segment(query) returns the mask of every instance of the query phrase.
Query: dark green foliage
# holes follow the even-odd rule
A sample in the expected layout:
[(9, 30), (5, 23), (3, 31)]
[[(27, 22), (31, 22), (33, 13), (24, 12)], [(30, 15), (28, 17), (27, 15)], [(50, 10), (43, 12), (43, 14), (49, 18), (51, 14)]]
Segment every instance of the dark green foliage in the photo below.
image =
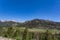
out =
[(12, 37), (13, 36), (13, 32), (16, 30), (12, 27), (8, 27), (8, 28), (4, 36), (7, 37)]
[(22, 40), (26, 40), (27, 37), (28, 27), (26, 27), (23, 33)]
[(29, 32), (29, 40), (33, 39), (32, 38), (32, 34), (33, 33)]

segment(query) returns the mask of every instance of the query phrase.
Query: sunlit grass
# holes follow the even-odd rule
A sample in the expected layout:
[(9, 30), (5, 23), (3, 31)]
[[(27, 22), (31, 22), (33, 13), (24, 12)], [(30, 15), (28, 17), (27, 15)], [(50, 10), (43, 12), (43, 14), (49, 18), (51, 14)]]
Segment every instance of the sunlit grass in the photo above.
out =
[[(43, 33), (47, 31), (48, 30), (54, 34), (55, 33), (59, 34), (60, 32), (60, 30), (54, 29), (45, 29), (33, 28), (28, 28), (28, 31), (31, 32), (43, 32)], [(22, 31), (26, 28), (24, 27), (23, 27), (18, 28)]]

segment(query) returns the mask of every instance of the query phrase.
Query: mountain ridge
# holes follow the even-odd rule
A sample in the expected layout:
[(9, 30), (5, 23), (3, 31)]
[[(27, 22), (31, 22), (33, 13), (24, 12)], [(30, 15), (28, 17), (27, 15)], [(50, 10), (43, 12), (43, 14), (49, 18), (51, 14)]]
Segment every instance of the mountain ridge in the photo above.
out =
[(22, 23), (21, 22), (9, 21), (3, 21), (5, 22), (0, 21), (0, 27), (8, 27), (12, 26), (23, 27), (28, 26), (30, 28), (47, 28), (56, 29), (60, 29), (60, 22), (56, 22), (48, 20), (38, 19), (34, 19), (32, 20), (26, 21)]

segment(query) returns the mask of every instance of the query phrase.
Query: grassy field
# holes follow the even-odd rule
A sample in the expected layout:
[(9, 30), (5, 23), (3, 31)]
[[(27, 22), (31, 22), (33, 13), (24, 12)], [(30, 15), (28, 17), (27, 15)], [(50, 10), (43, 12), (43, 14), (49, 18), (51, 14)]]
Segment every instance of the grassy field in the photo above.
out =
[[(17, 39), (18, 40), (19, 39), (19, 40), (22, 40), (24, 38), (24, 35), (26, 37), (26, 35), (29, 36), (26, 38), (31, 37), (35, 35), (36, 38), (36, 35), (39, 36), (40, 35), (42, 37), (43, 36), (44, 38), (45, 34), (51, 35), (51, 37), (52, 37), (52, 35), (55, 35), (56, 36), (55, 34), (58, 34), (58, 37), (60, 33), (60, 30), (57, 30), (57, 29), (42, 29), (41, 28), (39, 29), (39, 28), (27, 28), (27, 31), (25, 27), (10, 27), (9, 29), (8, 27), (4, 27), (3, 29), (0, 29), (0, 35), (4, 37), (7, 37), (7, 38), (13, 38), (13, 39)], [(50, 32), (49, 34), (48, 32)], [(47, 31), (48, 30), (48, 32)], [(29, 32), (27, 33), (27, 32)], [(38, 33), (36, 34), (36, 33)], [(42, 34), (44, 34), (42, 35)], [(33, 35), (31, 36), (31, 35)], [(56, 37), (58, 39), (58, 38)], [(32, 40), (32, 38), (31, 39)], [(46, 33), (47, 32), (47, 33)], [(25, 34), (24, 33), (25, 33)], [(50, 34), (51, 33), (51, 34)], [(47, 35), (46, 35), (47, 36)], [(53, 36), (54, 37), (54, 36)], [(52, 39), (52, 38), (51, 39)]]
[[(54, 29), (46, 29), (34, 28), (28, 28), (28, 31), (31, 32), (43, 32), (43, 33), (47, 31), (48, 30), (54, 34), (55, 33), (59, 34), (60, 32), (60, 30)], [(21, 30), (22, 30), (26, 29), (23, 27), (18, 28)]]

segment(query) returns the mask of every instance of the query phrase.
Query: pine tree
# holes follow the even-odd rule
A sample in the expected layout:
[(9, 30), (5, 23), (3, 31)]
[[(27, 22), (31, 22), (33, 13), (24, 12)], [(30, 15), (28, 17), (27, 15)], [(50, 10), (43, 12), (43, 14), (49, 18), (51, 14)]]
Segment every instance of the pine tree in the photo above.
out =
[(28, 27), (26, 27), (23, 33), (22, 40), (26, 40), (28, 29)]

